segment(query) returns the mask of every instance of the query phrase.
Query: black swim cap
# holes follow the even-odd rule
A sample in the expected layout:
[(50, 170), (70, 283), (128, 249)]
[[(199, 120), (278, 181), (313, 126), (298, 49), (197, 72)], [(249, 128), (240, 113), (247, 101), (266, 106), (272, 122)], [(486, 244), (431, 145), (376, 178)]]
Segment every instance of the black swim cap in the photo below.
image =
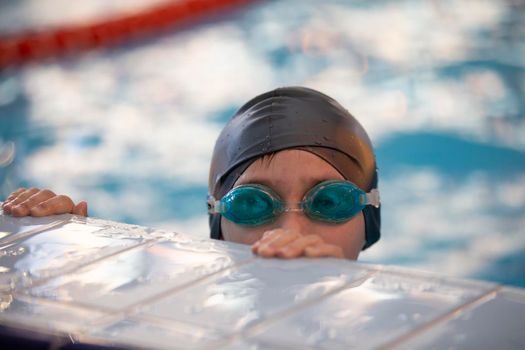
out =
[[(354, 117), (336, 101), (328, 96), (312, 89), (301, 87), (285, 87), (264, 93), (252, 99), (239, 109), (222, 131), (215, 145), (211, 163), (209, 178), (209, 194), (221, 199), (233, 186), (237, 180), (250, 164), (263, 155), (287, 149), (298, 149), (307, 151), (317, 155), (329, 163), (341, 173), (345, 179), (351, 181), (367, 192), (376, 187), (378, 180), (374, 153), (371, 143), (364, 129)], [(366, 206), (364, 210), (366, 243), (363, 249), (367, 248), (380, 239), (380, 208)], [(222, 238), (219, 214), (210, 214), (209, 218), (211, 238), (218, 239)]]

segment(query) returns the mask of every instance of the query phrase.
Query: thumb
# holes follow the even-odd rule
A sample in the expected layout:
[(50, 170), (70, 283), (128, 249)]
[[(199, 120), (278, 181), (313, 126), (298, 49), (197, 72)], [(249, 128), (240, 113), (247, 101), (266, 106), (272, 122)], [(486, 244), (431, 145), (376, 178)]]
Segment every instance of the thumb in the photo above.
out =
[(73, 212), (71, 213), (78, 215), (86, 217), (88, 216), (88, 209), (87, 202), (83, 201), (81, 201), (73, 208)]

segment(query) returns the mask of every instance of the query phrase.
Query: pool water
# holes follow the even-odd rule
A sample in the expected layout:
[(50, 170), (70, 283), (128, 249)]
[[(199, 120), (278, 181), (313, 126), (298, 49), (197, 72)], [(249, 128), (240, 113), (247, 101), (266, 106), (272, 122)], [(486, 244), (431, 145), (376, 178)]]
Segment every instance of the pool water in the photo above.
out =
[[(525, 6), (519, 1), (310, 1), (259, 1), (229, 14), (214, 17), (163, 35), (73, 57), (50, 60), (0, 71), (0, 193), (2, 198), (20, 186), (36, 186), (71, 195), (76, 200), (88, 200), (90, 216), (174, 230), (201, 236), (208, 235), (206, 212), (207, 173), (213, 143), (222, 126), (243, 102), (264, 91), (283, 85), (305, 85), (332, 95), (363, 123), (376, 147), (383, 207), (382, 240), (360, 256), (363, 261), (409, 266), (464, 277), (472, 277), (525, 287), (525, 15)], [(21, 10), (33, 1), (18, 3), (0, 2), (0, 8), (10, 9), (26, 27), (41, 23)], [(4, 34), (13, 30), (14, 24), (0, 27)]]

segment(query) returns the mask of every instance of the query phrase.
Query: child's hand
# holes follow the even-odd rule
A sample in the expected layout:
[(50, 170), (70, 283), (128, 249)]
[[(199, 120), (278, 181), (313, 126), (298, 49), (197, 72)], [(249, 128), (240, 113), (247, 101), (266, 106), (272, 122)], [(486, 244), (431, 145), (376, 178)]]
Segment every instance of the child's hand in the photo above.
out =
[(281, 229), (275, 229), (264, 233), (263, 237), (252, 245), (252, 252), (263, 257), (297, 258), (302, 256), (309, 257), (328, 257), (345, 258), (341, 247), (334, 245), (325, 243), (321, 237), (317, 235), (302, 235), (298, 232)]
[(87, 203), (83, 201), (75, 205), (73, 201), (68, 196), (62, 195), (57, 195), (52, 191), (44, 189), (42, 190), (35, 188), (28, 189), (20, 188), (9, 195), (9, 196), (1, 206), (5, 214), (9, 214), (16, 217), (29, 216), (33, 216), (38, 217), (58, 214), (71, 213), (83, 216), (87, 216)]

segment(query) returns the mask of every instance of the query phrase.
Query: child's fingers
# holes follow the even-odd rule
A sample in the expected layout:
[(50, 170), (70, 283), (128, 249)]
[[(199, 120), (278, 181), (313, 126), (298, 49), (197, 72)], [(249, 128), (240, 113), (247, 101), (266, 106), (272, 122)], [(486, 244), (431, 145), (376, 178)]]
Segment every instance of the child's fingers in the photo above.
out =
[(270, 236), (267, 236), (266, 239), (262, 240), (261, 241), (254, 250), (255, 253), (264, 256), (274, 256), (280, 248), (301, 237), (299, 233), (291, 231), (279, 229), (274, 231), (276, 232)]
[(74, 214), (86, 217), (88, 216), (88, 209), (87, 202), (83, 201), (81, 202), (80, 202), (75, 206), (73, 210), (73, 214)]
[(274, 230), (269, 230), (264, 232), (261, 238), (253, 244), (252, 245), (252, 252), (256, 253), (260, 245), (266, 244), (272, 240), (275, 236), (279, 234), (280, 229), (272, 229)]
[(15, 191), (14, 191), (8, 196), (4, 202), (4, 205), (15, 198), (20, 194), (25, 191), (26, 191), (26, 188), (20, 188)]
[(49, 200), (45, 201), (34, 207), (30, 211), (30, 215), (37, 217), (51, 215), (67, 213), (71, 213), (73, 211), (74, 205), (73, 201), (68, 197), (63, 195), (59, 195), (51, 198)]
[(308, 246), (305, 248), (304, 253), (305, 256), (314, 258), (317, 257), (326, 257), (345, 258), (341, 247), (325, 243), (323, 244)]
[(285, 246), (280, 248), (277, 252), (277, 256), (284, 258), (292, 258), (304, 255), (304, 251), (306, 247), (314, 245), (322, 244), (323, 240), (319, 236), (315, 235), (309, 235), (305, 236), (302, 236)]
[(26, 216), (30, 214), (30, 209), (39, 204), (55, 196), (55, 193), (49, 190), (41, 190), (31, 196), (24, 201), (18, 204), (11, 207), (11, 215), (18, 217), (22, 216)]
[(62, 195), (58, 196), (53, 192), (47, 189), (42, 190), (35, 188), (28, 189), (20, 188), (11, 193), (2, 206), (5, 214), (9, 214), (18, 217), (30, 215), (35, 216), (42, 216), (67, 213), (73, 213), (78, 215), (87, 216), (87, 202), (80, 202), (76, 207), (70, 197)]
[(262, 237), (259, 240), (252, 244), (251, 249), (254, 254), (257, 254), (259, 246), (265, 242), (267, 242), (273, 234), (274, 235), (276, 230), (270, 230), (264, 232)]
[(40, 191), (38, 190), (40, 189), (32, 188), (19, 193), (17, 196), (5, 204), (3, 208), (5, 213), (10, 214), (13, 207), (19, 204), (27, 199), (36, 193)]

